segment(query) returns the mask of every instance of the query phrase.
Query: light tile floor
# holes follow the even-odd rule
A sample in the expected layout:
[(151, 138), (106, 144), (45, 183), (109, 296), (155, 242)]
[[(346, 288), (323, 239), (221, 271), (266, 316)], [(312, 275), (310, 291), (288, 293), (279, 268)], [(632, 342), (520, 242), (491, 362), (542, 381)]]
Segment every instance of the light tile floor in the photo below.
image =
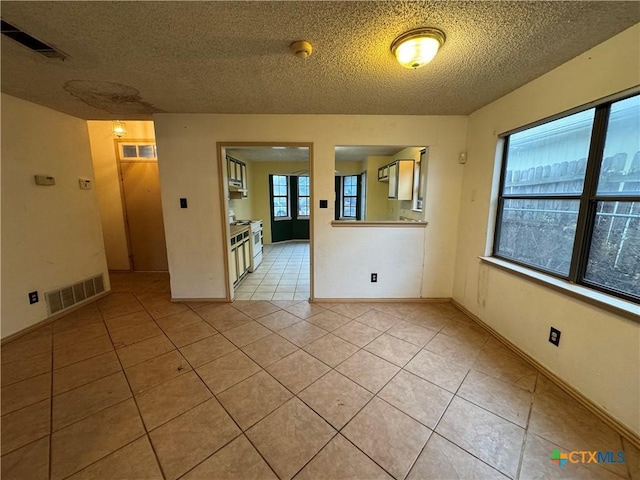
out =
[(249, 273), (235, 290), (235, 300), (308, 300), (310, 295), (310, 266), (309, 241), (292, 241), (274, 244), (264, 245), (263, 262), (253, 273)]
[[(558, 478), (639, 479), (640, 452), (449, 304), (386, 303), (310, 304), (305, 301), (237, 301), (232, 304), (170, 303), (166, 274), (121, 274), (111, 276), (114, 293), (2, 347), (2, 479), (44, 479), (295, 479)], [(625, 451), (626, 463), (557, 465), (549, 460), (554, 450)]]

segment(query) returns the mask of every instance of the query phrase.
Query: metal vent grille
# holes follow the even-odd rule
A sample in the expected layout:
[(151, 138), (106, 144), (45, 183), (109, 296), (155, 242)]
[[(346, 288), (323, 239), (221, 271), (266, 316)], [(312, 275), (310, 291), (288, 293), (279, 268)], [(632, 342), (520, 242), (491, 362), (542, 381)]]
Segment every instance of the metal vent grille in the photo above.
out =
[(101, 275), (90, 278), (74, 284), (70, 285), (45, 293), (49, 316), (69, 308), (74, 305), (92, 297), (104, 291), (104, 282), (102, 274)]
[(63, 60), (68, 57), (67, 55), (53, 47), (37, 39), (2, 19), (1, 24), (1, 33), (6, 36), (12, 39), (33, 51), (49, 58), (53, 58)]

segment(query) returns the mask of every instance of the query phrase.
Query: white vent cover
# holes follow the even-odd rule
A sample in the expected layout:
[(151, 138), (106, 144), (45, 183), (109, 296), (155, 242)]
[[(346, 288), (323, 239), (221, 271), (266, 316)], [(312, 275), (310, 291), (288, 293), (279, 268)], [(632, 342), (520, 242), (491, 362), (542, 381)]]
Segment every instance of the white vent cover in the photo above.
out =
[(51, 291), (45, 293), (49, 316), (69, 308), (74, 305), (103, 292), (104, 288), (103, 276), (101, 275), (87, 279), (75, 284), (70, 285)]

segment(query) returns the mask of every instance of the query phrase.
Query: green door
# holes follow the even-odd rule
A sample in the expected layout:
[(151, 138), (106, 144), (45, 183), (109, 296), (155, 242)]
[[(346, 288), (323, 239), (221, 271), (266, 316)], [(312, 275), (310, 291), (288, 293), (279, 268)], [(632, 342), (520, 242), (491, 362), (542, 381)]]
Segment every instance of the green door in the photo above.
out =
[(309, 239), (309, 212), (310, 208), (309, 197), (309, 176), (292, 176), (271, 174), (269, 179), (272, 243), (296, 239)]

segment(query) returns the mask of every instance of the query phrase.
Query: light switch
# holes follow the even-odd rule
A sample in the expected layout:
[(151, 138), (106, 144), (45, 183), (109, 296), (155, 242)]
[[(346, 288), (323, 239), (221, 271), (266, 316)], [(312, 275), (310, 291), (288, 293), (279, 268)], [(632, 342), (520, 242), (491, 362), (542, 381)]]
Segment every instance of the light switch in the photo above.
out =
[(80, 177), (79, 182), (80, 189), (86, 190), (90, 190), (92, 187), (92, 181), (89, 179), (85, 179), (81, 178)]

